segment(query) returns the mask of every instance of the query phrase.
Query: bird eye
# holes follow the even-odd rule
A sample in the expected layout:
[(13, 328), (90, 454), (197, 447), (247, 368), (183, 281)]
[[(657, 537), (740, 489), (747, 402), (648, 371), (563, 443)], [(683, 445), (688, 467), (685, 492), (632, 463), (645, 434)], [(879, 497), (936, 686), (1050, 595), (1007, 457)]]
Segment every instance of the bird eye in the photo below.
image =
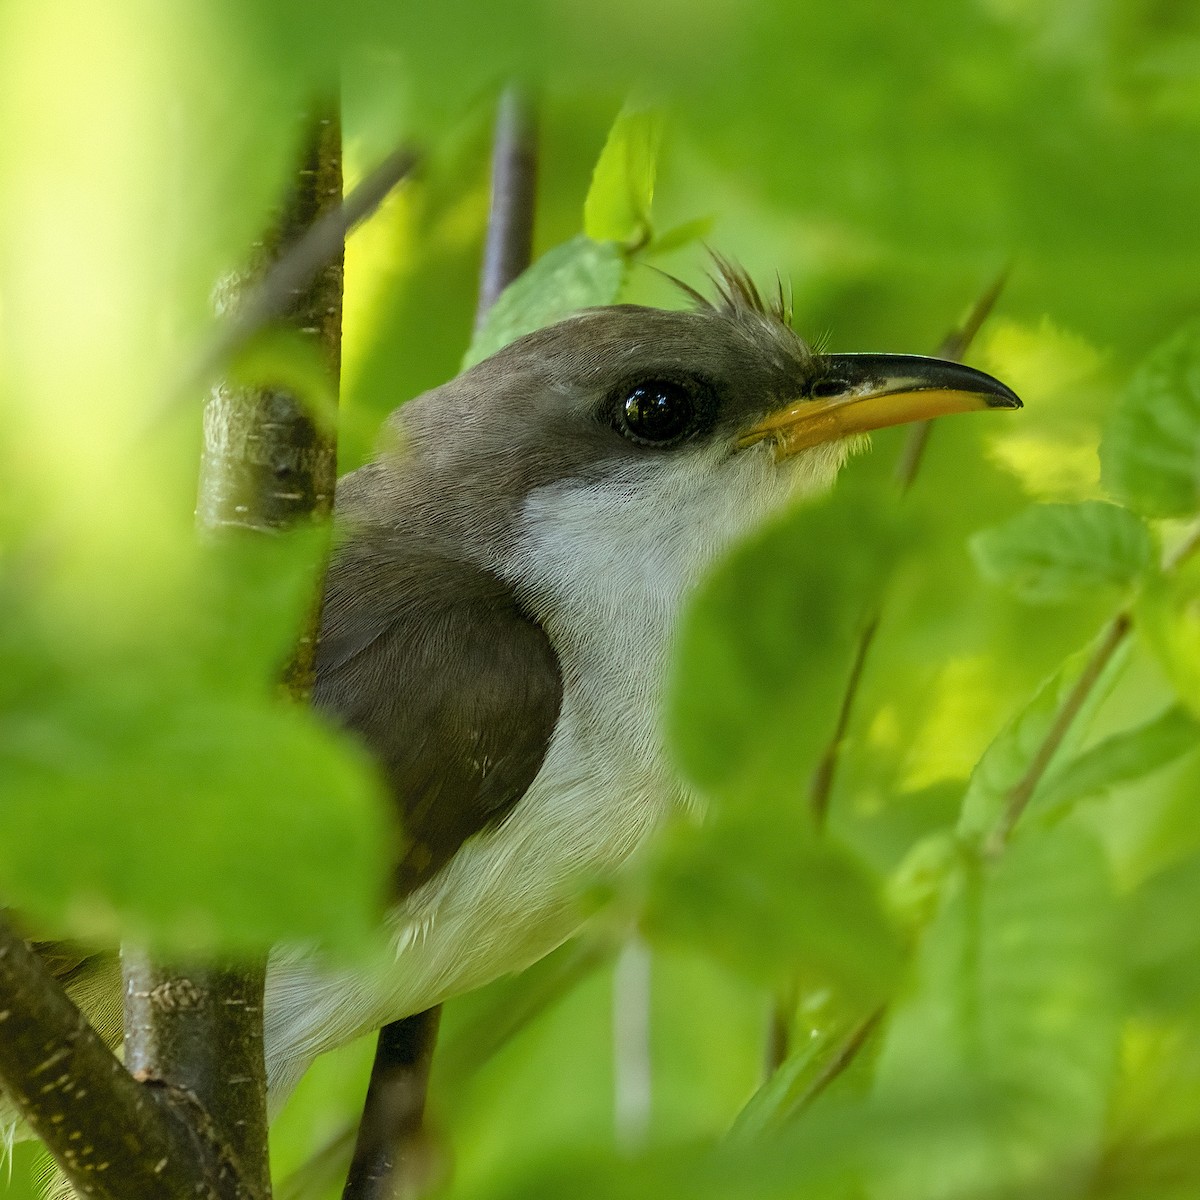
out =
[(622, 431), (637, 441), (656, 444), (671, 443), (691, 431), (697, 409), (692, 394), (681, 384), (667, 380), (653, 380), (640, 383), (628, 390), (619, 404), (619, 414)]

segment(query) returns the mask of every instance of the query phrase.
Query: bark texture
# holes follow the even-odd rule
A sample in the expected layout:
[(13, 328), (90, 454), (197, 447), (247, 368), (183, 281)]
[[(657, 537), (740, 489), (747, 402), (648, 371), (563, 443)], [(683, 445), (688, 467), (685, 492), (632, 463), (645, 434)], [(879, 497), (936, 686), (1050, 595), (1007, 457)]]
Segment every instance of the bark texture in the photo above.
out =
[[(263, 1198), (270, 1195), (263, 1029), (264, 963), (236, 967), (198, 963), (162, 964), (128, 949), (123, 956), (126, 1063), (134, 1077), (192, 1097), (202, 1127), (211, 1129), (248, 1188)], [(304, 522), (327, 521), (332, 511), (336, 472), (336, 430), (321, 425), (295, 397), (281, 390), (217, 383), (206, 407), (197, 517), (201, 532), (214, 537), (236, 528), (269, 534)], [(311, 122), (294, 182), (274, 229), (258, 248), (252, 270), (237, 285), (245, 294), (278, 263), (288, 263), (309, 231), (340, 209), (342, 187), (340, 127), (336, 116), (325, 114)], [(317, 345), (335, 390), (339, 375), (343, 268), (340, 248), (314, 275), (298, 276), (282, 303), (289, 324)], [(317, 610), (315, 598), (312, 615), (286, 673), (288, 688), (295, 700), (305, 701), (311, 689)]]
[(62, 1172), (80, 1196), (111, 1200), (176, 1200), (184, 1195), (204, 1200), (260, 1200), (261, 1192), (243, 1184), (221, 1141), (188, 1090), (166, 1086), (149, 1086), (130, 1075), (55, 981), (45, 965), (4, 918), (0, 916), (0, 1075), (7, 1093), (29, 1125), (50, 1150)]

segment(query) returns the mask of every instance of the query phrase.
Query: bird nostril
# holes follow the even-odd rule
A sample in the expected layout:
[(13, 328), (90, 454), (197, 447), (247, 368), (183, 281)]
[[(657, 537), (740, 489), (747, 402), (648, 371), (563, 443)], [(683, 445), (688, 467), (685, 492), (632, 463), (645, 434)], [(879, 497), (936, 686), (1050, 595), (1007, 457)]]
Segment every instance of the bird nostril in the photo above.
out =
[(827, 378), (818, 380), (811, 385), (809, 391), (810, 397), (814, 399), (827, 398), (841, 394), (848, 390), (849, 382), (840, 378)]

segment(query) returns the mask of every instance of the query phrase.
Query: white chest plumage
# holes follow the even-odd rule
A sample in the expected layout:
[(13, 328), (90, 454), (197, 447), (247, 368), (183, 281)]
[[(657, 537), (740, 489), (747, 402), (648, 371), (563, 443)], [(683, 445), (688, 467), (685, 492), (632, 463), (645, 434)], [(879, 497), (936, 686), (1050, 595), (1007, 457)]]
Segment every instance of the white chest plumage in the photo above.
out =
[(596, 483), (563, 483), (536, 491), (525, 500), (517, 542), (505, 560), (492, 565), (544, 627), (558, 655), (563, 681), (562, 708), (542, 769), (502, 826), (469, 839), (443, 871), (394, 913), (396, 963), (375, 976), (321, 973), (308, 958), (273, 959), (267, 998), (267, 1056), (275, 1105), (316, 1055), (361, 1033), (526, 966), (569, 937), (581, 923), (576, 901), (580, 884), (619, 867), (673, 810), (687, 803), (686, 792), (668, 760), (662, 732), (661, 703), (674, 631), (685, 597), (719, 552), (797, 491), (823, 486), (837, 471), (834, 457), (803, 474), (779, 471), (765, 454), (743, 454), (719, 467), (727, 479), (722, 487), (703, 486), (715, 465), (698, 455), (671, 465), (658, 462)]

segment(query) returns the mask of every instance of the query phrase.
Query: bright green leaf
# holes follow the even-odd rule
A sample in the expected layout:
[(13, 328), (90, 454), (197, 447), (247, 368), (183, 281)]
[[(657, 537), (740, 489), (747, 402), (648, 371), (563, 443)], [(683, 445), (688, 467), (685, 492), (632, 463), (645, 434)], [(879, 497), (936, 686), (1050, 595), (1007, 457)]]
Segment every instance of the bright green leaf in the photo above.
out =
[(1136, 510), (1154, 517), (1187, 516), (1200, 511), (1200, 327), (1190, 326), (1161, 345), (1135, 373), (1101, 443), (1102, 474), (1106, 487)]
[(1110, 887), (1102, 854), (1084, 832), (1062, 828), (1014, 841), (998, 863), (964, 864), (920, 946), (909, 995), (892, 1012), (877, 1068), (877, 1101), (885, 1111), (907, 1105), (952, 1108), (957, 1118), (941, 1140), (932, 1129), (915, 1147), (896, 1144), (883, 1160), (880, 1195), (890, 1200), (926, 1200), (984, 1194), (1059, 1197), (1073, 1194), (1064, 1164), (1086, 1167), (1099, 1151), (1117, 1046), (1116, 981)]
[(627, 261), (621, 248), (613, 242), (598, 242), (584, 236), (579, 236), (549, 251), (505, 289), (491, 309), (483, 326), (476, 335), (463, 361), (464, 369), (471, 367), (526, 334), (564, 319), (583, 308), (613, 304), (618, 299), (627, 271)]
[(1145, 524), (1131, 512), (1109, 503), (1087, 501), (1076, 504), (1051, 504), (1034, 506), (1002, 525), (983, 531), (971, 538), (971, 550), (983, 576), (1010, 589), (1024, 599), (1036, 603), (1051, 603), (1083, 597), (1100, 587), (1128, 588), (1151, 566), (1154, 556), (1154, 543)]
[(5, 597), (1, 652), (7, 667), (0, 694), (0, 894), (56, 933), (109, 940), (125, 937), (179, 950), (260, 951), (280, 939), (362, 946), (376, 927), (385, 894), (388, 846), (393, 840), (377, 778), (359, 748), (325, 728), (312, 713), (281, 698), (277, 681), (311, 601), (323, 538), (314, 530), (301, 537), (233, 537), (194, 549), (175, 586), (128, 628), (74, 628), (56, 608), (10, 591)]
[(584, 206), (584, 228), (587, 236), (598, 242), (611, 241), (628, 244), (639, 244), (649, 240), (651, 231), (651, 208), (654, 192), (658, 153), (662, 139), (664, 122), (661, 112), (653, 109), (627, 108), (619, 114), (611, 129), (595, 168)]

